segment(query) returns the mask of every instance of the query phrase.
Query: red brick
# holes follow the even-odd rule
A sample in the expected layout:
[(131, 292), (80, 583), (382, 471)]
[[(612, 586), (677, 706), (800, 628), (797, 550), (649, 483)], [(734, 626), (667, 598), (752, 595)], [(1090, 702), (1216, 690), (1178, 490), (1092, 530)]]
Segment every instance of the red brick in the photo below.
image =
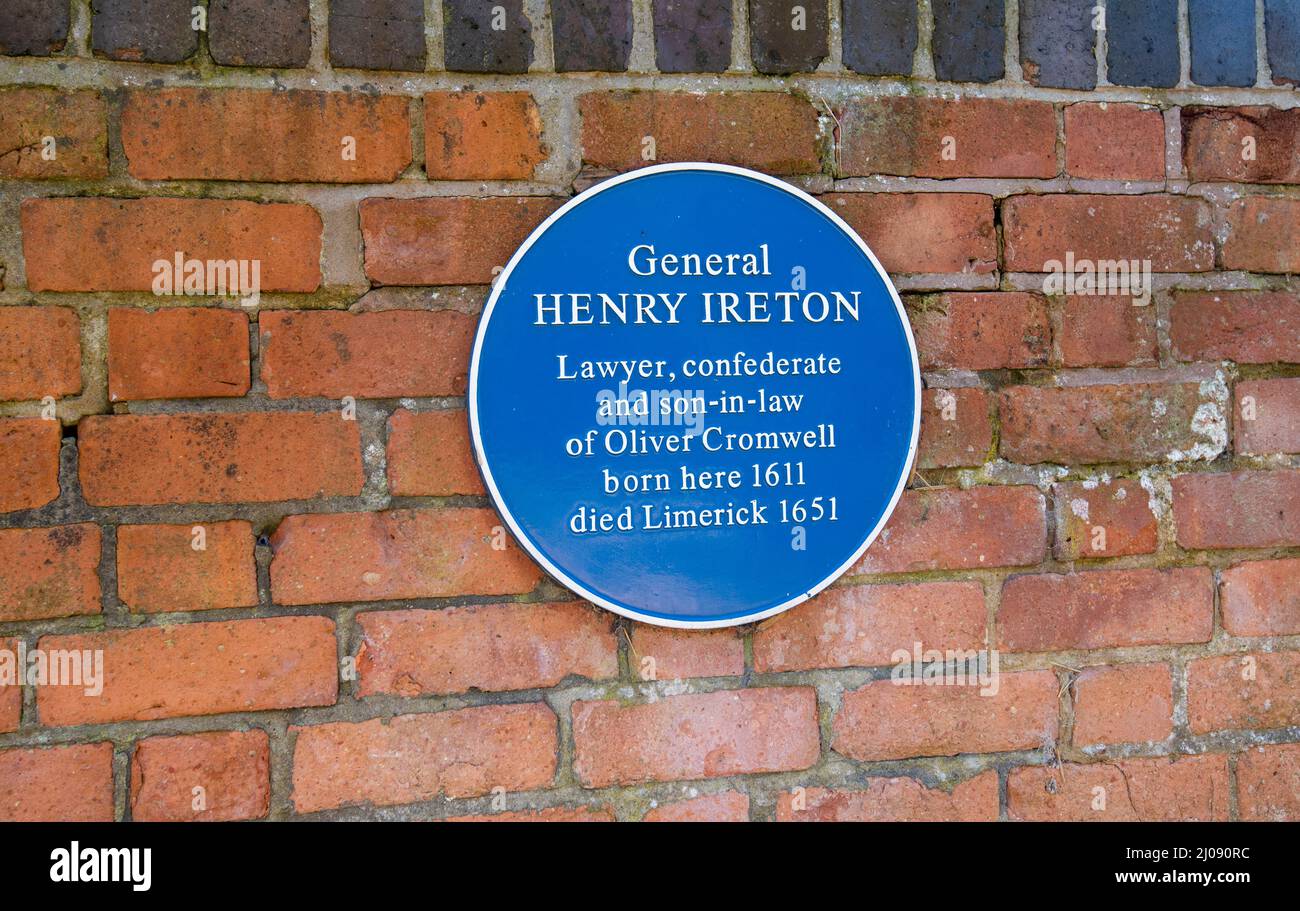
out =
[(542, 118), (533, 97), (526, 92), (437, 92), (424, 95), (425, 168), (429, 180), (526, 180), (532, 178), (536, 167), (547, 158), (547, 148), (542, 141)]
[(446, 818), (442, 822), (459, 823), (489, 823), (493, 822), (514, 823), (607, 823), (616, 821), (613, 811), (607, 806), (597, 808), (579, 807), (553, 807), (544, 809)]
[(1057, 345), (1059, 363), (1066, 367), (1110, 367), (1155, 365), (1158, 360), (1155, 307), (1134, 305), (1133, 298), (1125, 296), (1085, 296), (1071, 295), (1062, 302)]
[(579, 602), (542, 604), (508, 604), (456, 607), (437, 610), (403, 610), (360, 613), (355, 620), (362, 640), (357, 655), (358, 695), (394, 694), (408, 697), (476, 691), (488, 692), (553, 687), (571, 675), (603, 680), (618, 675), (617, 647), (611, 615)]
[(1155, 569), (1110, 570), (1079, 573), (1010, 576), (1004, 583), (997, 621), (1001, 646), (1012, 651), (1040, 651), (1084, 649), (1209, 641), (1213, 633), (1213, 573), (1206, 567), (1161, 570)]
[(103, 650), (104, 685), (102, 694), (88, 695), (79, 687), (45, 687), (38, 689), (37, 702), (41, 724), (57, 726), (143, 720), (328, 705), (336, 701), (338, 678), (334, 621), (323, 617), (284, 617), (113, 630), (104, 632), (41, 637), (39, 648)]
[(996, 293), (950, 293), (912, 300), (909, 313), (923, 370), (951, 367), (976, 370), (1046, 366), (1051, 350), (1051, 326), (1045, 299), (1037, 295), (1019, 292)]
[[(366, 513), (287, 516), (272, 537), (271, 583), (273, 600), (279, 604), (306, 604), (453, 596), (467, 594), (494, 595), (519, 594), (531, 591), (542, 578), (538, 569), (502, 530), (495, 511), (475, 508), (449, 508)], [(505, 550), (494, 549), (496, 542), (505, 542)]]
[(1044, 496), (1030, 486), (905, 491), (883, 532), (853, 570), (853, 574), (913, 572), (941, 569), (966, 569), (1034, 565), (1046, 557), (1047, 531)]
[[(1023, 464), (1049, 462), (1068, 465), (1115, 462), (1178, 461), (1194, 458), (1212, 459), (1222, 452), (1226, 442), (1226, 427), (1216, 403), (1194, 383), (1072, 386), (1068, 387), (1019, 386), (1003, 389), (998, 400), (1001, 419), (1000, 454), (1007, 460)], [(1207, 412), (1206, 405), (1217, 410)]]
[(842, 706), (833, 723), (833, 750), (849, 758), (866, 761), (1038, 749), (1056, 739), (1058, 713), (1057, 676), (1048, 670), (999, 674), (996, 694), (982, 695), (979, 683), (964, 686), (904, 685), (885, 678), (844, 694)]
[(953, 99), (904, 96), (850, 101), (838, 118), (841, 147), (840, 175), (844, 176), (891, 175), (943, 178), (970, 177), (1004, 177), (1053, 178), (1059, 173), (1056, 150), (1056, 118), (1053, 106), (1048, 102), (970, 98)]
[(458, 409), (430, 412), (414, 412), (398, 408), (388, 420), (387, 476), (390, 492), (396, 496), (421, 496), (482, 495), (486, 492), (474, 458), (466, 411)]
[(896, 585), (859, 585), (831, 588), (802, 605), (762, 624), (753, 636), (754, 669), (760, 673), (809, 670), (818, 668), (883, 666), (894, 662), (897, 649), (911, 653), (916, 642), (926, 649), (981, 649), (985, 646), (986, 610), (982, 585), (974, 580)]
[(1087, 668), (1078, 675), (1073, 685), (1075, 700), (1074, 745), (1081, 748), (1099, 744), (1164, 741), (1173, 733), (1172, 681), (1169, 667), (1164, 664)]
[(1178, 543), (1186, 549), (1209, 549), (1290, 546), (1300, 544), (1300, 470), (1278, 470), (1274, 471), (1244, 471), (1222, 474), (1198, 474), (1184, 475), (1173, 479), (1174, 509)]
[[(57, 178), (94, 178), (107, 176), (107, 108), (102, 97), (95, 91), (70, 91), (41, 87), (15, 87), (0, 92), (0, 135), (4, 136), (5, 152), (0, 158), (0, 178), (30, 180)], [(46, 137), (54, 137), (54, 160), (45, 160)]]
[(293, 769), (293, 804), (300, 814), (349, 805), (368, 804), (379, 806), (428, 801), (443, 795), (449, 799), (483, 796), (499, 786), (509, 791), (528, 791), (551, 786), (556, 771), (558, 742), (557, 718), (544, 703), (481, 706), (454, 711), (380, 718), (358, 723), (343, 722), (293, 728), (297, 735)]
[[(744, 642), (733, 629), (705, 630), (682, 630), (636, 624), (631, 627), (630, 639), (632, 671), (639, 679), (671, 680), (698, 677), (738, 676), (744, 673)], [(647, 676), (652, 667), (654, 676)]]
[[(657, 162), (704, 161), (743, 166), (772, 173), (785, 174), (816, 173), (821, 169), (817, 146), (818, 115), (809, 102), (786, 93), (768, 92), (712, 93), (621, 91), (585, 94), (579, 97), (582, 131), (583, 162), (598, 168), (629, 170)], [(654, 158), (644, 158), (647, 136), (654, 139)]]
[(0, 530), (0, 621), (27, 621), (100, 613), (100, 585), (98, 575), (101, 533), (97, 525), (87, 523), (46, 528)]
[(623, 705), (614, 700), (574, 702), (572, 709), (575, 750), (574, 771), (583, 787), (596, 788), (640, 782), (706, 778), (805, 769), (816, 763), (820, 752), (816, 693), (811, 687), (783, 687), (669, 696), (649, 704)]
[(1228, 237), (1223, 246), (1223, 269), (1271, 273), (1300, 273), (1300, 246), (1293, 239), (1300, 236), (1300, 199), (1255, 197), (1245, 197), (1232, 202), (1228, 212)]
[(131, 807), (133, 820), (178, 822), (239, 820), (263, 818), (268, 814), (270, 797), (270, 762), (269, 739), (264, 730), (249, 730), (147, 738), (137, 743), (131, 762)]
[(1221, 578), (1221, 604), (1223, 625), (1226, 632), (1235, 636), (1279, 636), (1300, 634), (1300, 557), (1237, 564), (1223, 571)]
[[(143, 613), (253, 607), (258, 605), (256, 570), (253, 552), (254, 538), (250, 523), (240, 520), (222, 522), (196, 523), (181, 525), (122, 525), (117, 530), (117, 574), (119, 598), (132, 612)], [(195, 527), (203, 528), (205, 550), (195, 550)]]
[(1052, 194), (1010, 197), (1003, 204), (1005, 266), (1008, 271), (1037, 273), (1051, 270), (1045, 265), (1051, 261), (1064, 262), (1071, 251), (1077, 261), (1151, 260), (1154, 272), (1197, 272), (1213, 270), (1215, 248), (1209, 204), (1199, 199), (1160, 195), (1145, 196)]
[(1239, 818), (1249, 821), (1300, 821), (1300, 743), (1252, 747), (1240, 756), (1237, 763), (1237, 777)]
[(1065, 107), (1066, 171), (1075, 178), (1105, 180), (1162, 181), (1165, 177), (1165, 129), (1163, 115), (1158, 108), (1136, 104), (1104, 102), (1071, 104)]
[[(121, 116), (122, 143), (131, 176), (144, 180), (229, 180), (267, 182), (388, 182), (397, 178), (412, 160), (408, 99), (404, 96), (333, 92), (185, 88), (128, 91)], [(349, 136), (353, 147), (344, 144)]]
[(457, 396), (465, 394), (475, 326), (475, 318), (453, 311), (392, 311), (365, 313), (348, 313), (337, 311), (278, 311), (263, 313), (259, 318), (262, 359), (262, 377), (272, 398), (304, 396), (384, 398)]
[(992, 445), (989, 396), (984, 390), (976, 388), (929, 389), (923, 394), (920, 439), (918, 451), (918, 467), (923, 469), (981, 465), (988, 459)]
[[(1189, 177), (1194, 181), (1221, 181), (1239, 183), (1300, 184), (1300, 110), (1271, 108), (1261, 106), (1233, 108), (1189, 106), (1182, 109), (1183, 154)], [(1253, 157), (1246, 157), (1248, 138), (1253, 143)]]
[(1157, 519), (1150, 505), (1150, 495), (1137, 481), (1126, 479), (1102, 482), (1075, 482), (1055, 485), (1054, 494), (1057, 535), (1055, 549), (1057, 559), (1064, 561), (1154, 553), (1158, 543)]
[(4, 474), (0, 476), (0, 513), (40, 507), (54, 501), (60, 496), (59, 471), (62, 430), (59, 421), (36, 418), (0, 418), (0, 463), (5, 466)]
[(1237, 654), (1195, 659), (1187, 664), (1188, 728), (1194, 735), (1227, 730), (1260, 730), (1290, 727), (1300, 724), (1300, 652), (1281, 652), (1246, 655)]
[(494, 267), (502, 269), (533, 230), (561, 204), (560, 200), (543, 197), (442, 197), (409, 199), (371, 198), (359, 203), (367, 275), (377, 283), (395, 285), (451, 285), (488, 284), (494, 279)]
[(23, 748), (0, 750), (0, 822), (110, 822), (114, 817), (113, 778), (112, 766), (113, 748), (110, 742), (43, 748)]
[(1234, 417), (1237, 453), (1246, 454), (1300, 453), (1300, 377), (1237, 382), (1234, 390), (1236, 407)]
[(172, 264), (177, 252), (196, 260), (260, 260), (260, 291), (311, 292), (319, 288), (322, 220), (312, 207), (298, 204), (206, 199), (118, 199), (80, 197), (24, 200), (20, 211), (28, 288), (33, 291), (151, 291), (155, 280), (153, 264), (161, 259)]
[(90, 416), (79, 424), (80, 476), (86, 501), (101, 506), (136, 504), (262, 502), (358, 495), (363, 485), (358, 423), (343, 420), (339, 413), (272, 413), (214, 413)]
[(724, 791), (717, 794), (705, 795), (661, 805), (647, 812), (642, 822), (748, 822), (750, 802), (748, 795), (735, 791)]
[(80, 392), (82, 387), (79, 319), (73, 309), (61, 307), (15, 306), (0, 308), (0, 400), (38, 400), (48, 395), (59, 398)]
[[(996, 821), (999, 814), (998, 777), (995, 771), (990, 770), (960, 783), (948, 791), (938, 787), (930, 788), (910, 777), (868, 779), (865, 790), (856, 791), (809, 788), (799, 795), (786, 791), (779, 793), (777, 803), (777, 822), (889, 822), (893, 821), (932, 822), (958, 821), (965, 822)], [(801, 806), (795, 802), (797, 796), (802, 798)]]
[[(23, 696), (23, 687), (16, 684), (0, 685), (0, 734), (17, 730), (20, 725)], [(15, 682), (19, 679), (19, 670), (16, 659), (20, 640), (11, 639), (0, 639), (0, 649), (9, 654), (8, 660), (13, 671)]]
[(1118, 763), (1072, 764), (1061, 767), (1025, 767), (1012, 770), (1008, 777), (1008, 814), (1012, 819), (1034, 821), (1227, 821), (1230, 790), (1226, 757), (1217, 755), (1168, 758), (1128, 759)]
[(821, 201), (842, 218), (863, 238), (888, 272), (907, 274), (955, 273), (985, 275), (997, 271), (998, 252), (992, 197), (973, 194), (946, 193), (834, 193), (821, 197)]
[(108, 315), (109, 337), (109, 394), (112, 401), (179, 398), (236, 397), (246, 394), (250, 385), (248, 317), (240, 311), (211, 308), (173, 308), (154, 312), (125, 308), (111, 308)]
[(1227, 360), (1254, 364), (1280, 362), (1300, 363), (1300, 295), (1281, 292), (1176, 292), (1170, 316), (1172, 349), (1175, 357), (1184, 361), (1206, 361)]

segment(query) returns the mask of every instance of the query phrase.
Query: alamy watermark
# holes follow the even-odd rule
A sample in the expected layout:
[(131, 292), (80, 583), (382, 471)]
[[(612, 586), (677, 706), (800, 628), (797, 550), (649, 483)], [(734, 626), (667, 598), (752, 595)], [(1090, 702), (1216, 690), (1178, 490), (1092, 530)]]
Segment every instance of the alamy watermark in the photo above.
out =
[(0, 649), (0, 686), (81, 686), (85, 695), (94, 697), (102, 694), (104, 683), (104, 650), (76, 649), (28, 649), (25, 642), (19, 641), (16, 649)]

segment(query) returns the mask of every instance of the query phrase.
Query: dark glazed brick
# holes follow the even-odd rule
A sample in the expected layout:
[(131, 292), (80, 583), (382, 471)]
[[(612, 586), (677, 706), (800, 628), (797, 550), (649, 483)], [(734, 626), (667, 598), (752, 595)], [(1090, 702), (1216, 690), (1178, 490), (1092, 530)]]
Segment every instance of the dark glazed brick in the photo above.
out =
[[(531, 23), (522, 9), (523, 0), (444, 0), (445, 66), (448, 71), (502, 73), (526, 73), (532, 57)], [(504, 11), (504, 29), (492, 28), (498, 7)]]
[(943, 81), (990, 82), (1004, 77), (1005, 19), (1004, 0), (933, 0), (934, 29), (932, 43), (936, 77)]
[(1274, 84), (1300, 85), (1300, 0), (1265, 0), (1265, 21), (1268, 57)]
[(854, 72), (867, 75), (910, 75), (918, 39), (917, 30), (917, 3), (913, 0), (843, 0), (843, 57), (845, 65)]
[(631, 0), (551, 0), (554, 51), (557, 72), (582, 71), (622, 72), (626, 70), (632, 41), (632, 23)]
[(1096, 31), (1093, 26), (1095, 0), (1021, 0), (1019, 26), (1020, 54), (1025, 80), (1036, 86), (1089, 90), (1096, 87), (1097, 66), (1095, 57)]
[(70, 5), (66, 0), (5, 0), (0, 5), (0, 55), (13, 55), (48, 56), (64, 48), (68, 34)]
[[(817, 0), (750, 0), (751, 53), (756, 71), (766, 74), (784, 74), (813, 71), (828, 54), (828, 9), (826, 4)], [(803, 28), (795, 29), (796, 8), (802, 10), (799, 19)]]
[(263, 0), (210, 0), (208, 11), (208, 36), (210, 53), (216, 63), (224, 65), (268, 67), (300, 67), (308, 64), (311, 46), (309, 15), (309, 0), (281, 0), (270, 5)]
[(198, 45), (197, 33), (192, 29), (191, 14), (192, 0), (93, 0), (92, 45), (94, 54), (120, 60), (174, 63), (187, 59), (196, 52)]
[(723, 72), (729, 67), (731, 55), (732, 0), (654, 0), (653, 12), (657, 68), (662, 72)]
[(426, 63), (423, 0), (331, 0), (329, 14), (329, 51), (332, 65), (337, 67), (405, 71), (423, 71)]
[(1176, 85), (1180, 77), (1179, 44), (1177, 32), (1178, 0), (1110, 0), (1107, 4), (1108, 76), (1111, 84), (1131, 86), (1171, 87)]
[(1207, 86), (1253, 86), (1256, 81), (1256, 38), (1255, 5), (1253, 0), (1188, 0), (1191, 54), (1191, 79), (1195, 84)]

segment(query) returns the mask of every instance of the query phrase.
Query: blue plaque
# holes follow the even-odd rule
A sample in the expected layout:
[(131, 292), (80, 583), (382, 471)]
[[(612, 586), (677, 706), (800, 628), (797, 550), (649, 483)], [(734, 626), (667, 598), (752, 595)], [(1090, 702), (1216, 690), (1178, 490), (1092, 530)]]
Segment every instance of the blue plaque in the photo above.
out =
[(832, 210), (790, 185), (744, 168), (695, 163), (654, 166), (606, 180), (569, 201), (534, 231), (501, 273), (481, 318), (470, 368), (469, 413), (476, 458), (495, 506), (519, 542), (556, 580), (595, 604), (647, 623), (678, 627), (719, 627), (759, 620), (807, 600), (855, 564), (880, 531), (905, 488), (918, 442), (921, 385), (916, 349), (903, 307), (885, 272), (864, 242)]

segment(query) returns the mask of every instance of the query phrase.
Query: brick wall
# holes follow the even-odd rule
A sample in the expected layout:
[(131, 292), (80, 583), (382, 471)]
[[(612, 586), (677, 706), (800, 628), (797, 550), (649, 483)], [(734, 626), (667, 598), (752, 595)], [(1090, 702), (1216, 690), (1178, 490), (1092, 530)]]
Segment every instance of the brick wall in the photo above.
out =
[[(1300, 278), (1300, 2), (1106, 2), (1106, 31), (1093, 29), (1091, 4), (1056, 0), (813, 0), (796, 32), (785, 0), (292, 0), (200, 0), (207, 31), (193, 29), (191, 0), (9, 0), (0, 9), (0, 630), (5, 649), (102, 651), (104, 692), (69, 686), (0, 688), (0, 819), (142, 819), (332, 817), (610, 819), (1300, 819)], [(499, 526), (472, 464), (463, 409), (470, 342), (493, 272), (560, 201), (608, 174), (644, 165), (650, 136), (656, 161), (703, 159), (759, 168), (813, 192), (864, 235), (906, 296), (927, 385), (918, 469), (886, 532), (849, 574), (815, 601), (755, 627), (689, 634), (638, 625), (575, 602), (514, 547), (493, 548)], [(893, 685), (894, 651), (997, 648), (1002, 668), (997, 696), (962, 687)], [(258, 299), (154, 294), (156, 259), (258, 261)], [(1149, 260), (1152, 299), (1043, 292), (1048, 260)]]

